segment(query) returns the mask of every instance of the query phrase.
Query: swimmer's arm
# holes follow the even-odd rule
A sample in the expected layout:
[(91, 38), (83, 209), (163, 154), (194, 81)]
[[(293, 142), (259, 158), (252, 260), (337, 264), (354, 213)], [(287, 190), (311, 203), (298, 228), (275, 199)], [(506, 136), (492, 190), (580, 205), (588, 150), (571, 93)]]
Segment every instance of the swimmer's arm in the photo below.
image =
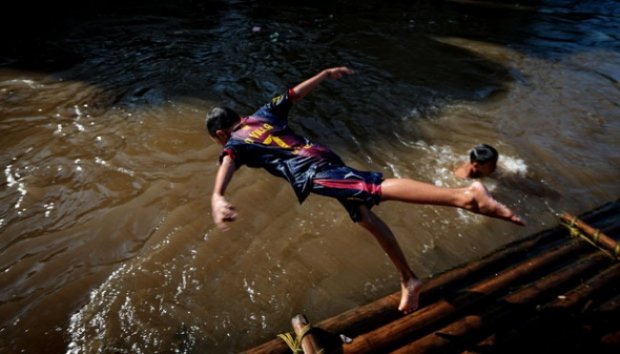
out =
[(211, 202), (213, 219), (217, 227), (223, 231), (226, 231), (230, 228), (228, 223), (235, 220), (237, 216), (235, 208), (224, 196), (226, 188), (231, 180), (236, 169), (234, 161), (228, 156), (224, 156), (216, 176)]
[(323, 81), (328, 78), (334, 79), (338, 79), (347, 74), (351, 74), (354, 72), (347, 67), (343, 66), (344, 67), (337, 67), (326, 69), (320, 72), (314, 76), (302, 82), (297, 85), (292, 89), (294, 93), (292, 98), (293, 102), (299, 101), (309, 93), (317, 86)]

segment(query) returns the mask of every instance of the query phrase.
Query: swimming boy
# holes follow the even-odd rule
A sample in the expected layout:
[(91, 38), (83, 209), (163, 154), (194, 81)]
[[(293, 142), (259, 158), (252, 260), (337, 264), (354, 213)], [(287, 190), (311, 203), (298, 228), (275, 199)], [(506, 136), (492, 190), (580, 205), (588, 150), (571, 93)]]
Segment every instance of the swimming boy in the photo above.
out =
[(392, 232), (384, 222), (369, 209), (383, 201), (394, 200), (415, 203), (440, 205), (456, 207), (521, 224), (522, 220), (509, 209), (495, 200), (481, 183), (475, 182), (469, 187), (454, 189), (443, 188), (410, 179), (384, 178), (381, 173), (358, 171), (345, 165), (338, 155), (328, 149), (294, 133), (287, 124), (288, 113), (294, 103), (301, 99), (327, 78), (338, 79), (353, 72), (348, 67), (337, 67), (324, 70), (290, 89), (284, 94), (273, 99), (250, 116), (241, 117), (230, 108), (217, 107), (208, 112), (206, 125), (212, 139), (223, 146), (219, 168), (215, 180), (211, 203), (214, 222), (224, 232), (237, 217), (236, 209), (225, 197), (225, 191), (235, 172), (242, 165), (264, 168), (273, 175), (284, 178), (291, 184), (301, 204), (310, 192), (335, 198), (345, 207), (353, 221), (357, 222), (374, 236), (399, 271), (402, 292), (398, 309), (406, 314), (418, 308), (421, 282), (410, 268), (403, 253)]
[(486, 144), (478, 144), (470, 152), (470, 161), (458, 167), (454, 173), (457, 177), (465, 179), (468, 178), (482, 178), (491, 175), (496, 170), (498, 158), (499, 156), (497, 150), (491, 146)]

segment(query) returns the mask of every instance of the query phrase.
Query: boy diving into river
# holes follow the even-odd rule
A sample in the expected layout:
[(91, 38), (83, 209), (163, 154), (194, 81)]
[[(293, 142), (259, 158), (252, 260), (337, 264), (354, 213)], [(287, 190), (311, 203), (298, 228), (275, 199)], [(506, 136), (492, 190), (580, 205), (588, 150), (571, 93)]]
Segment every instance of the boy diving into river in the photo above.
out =
[(219, 168), (215, 180), (211, 203), (214, 222), (222, 230), (226, 231), (237, 216), (235, 208), (225, 197), (225, 191), (236, 170), (243, 165), (255, 168), (264, 168), (273, 175), (284, 178), (291, 184), (300, 203), (311, 193), (336, 198), (348, 212), (352, 220), (358, 223), (373, 235), (387, 254), (399, 272), (401, 288), (401, 299), (398, 309), (406, 314), (417, 310), (422, 283), (411, 269), (394, 235), (388, 226), (369, 209), (383, 201), (399, 201), (411, 203), (450, 206), (523, 225), (523, 221), (507, 207), (496, 201), (480, 182), (475, 182), (464, 188), (444, 188), (411, 179), (399, 178), (384, 178), (380, 172), (359, 171), (345, 165), (339, 156), (326, 147), (315, 144), (293, 132), (288, 125), (288, 114), (293, 104), (300, 100), (326, 79), (338, 79), (353, 72), (348, 67), (337, 67), (324, 70), (297, 85), (282, 95), (276, 97), (249, 116), (241, 117), (232, 109), (225, 107), (214, 107), (207, 115), (206, 126), (213, 140), (223, 146)]

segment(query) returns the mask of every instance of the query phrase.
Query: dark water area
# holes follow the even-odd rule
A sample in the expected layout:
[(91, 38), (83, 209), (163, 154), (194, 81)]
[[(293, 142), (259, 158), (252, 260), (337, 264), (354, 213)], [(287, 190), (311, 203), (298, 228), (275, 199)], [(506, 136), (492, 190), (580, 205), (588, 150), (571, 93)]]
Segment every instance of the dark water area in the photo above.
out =
[(307, 5), (276, 1), (111, 1), (21, 3), (0, 26), (0, 166), (4, 173), (0, 186), (0, 353), (220, 353), (237, 352), (289, 330), (291, 316), (303, 312), (315, 322), (398, 290), (398, 276), (376, 242), (350, 220), (337, 202), (314, 196), (299, 206), (290, 187), (262, 171), (241, 168), (227, 191), (241, 216), (228, 233), (219, 232), (212, 223), (209, 200), (220, 151), (203, 129), (204, 115), (214, 105), (226, 104), (247, 115), (272, 97), (326, 67), (348, 65), (357, 73), (341, 80), (325, 82), (292, 110), (290, 123), (296, 131), (330, 147), (355, 168), (381, 171), (388, 177), (410, 177), (446, 187), (468, 185), (451, 174), (475, 143), (487, 142), (500, 150), (499, 172), (483, 181), (497, 197), (528, 220), (524, 228), (448, 208), (384, 203), (374, 210), (391, 226), (415, 272), (423, 279), (482, 256), (504, 245), (556, 224), (561, 210), (577, 214), (619, 197), (620, 185), (620, 1), (525, 1), (521, 2), (433, 1), (317, 1)]

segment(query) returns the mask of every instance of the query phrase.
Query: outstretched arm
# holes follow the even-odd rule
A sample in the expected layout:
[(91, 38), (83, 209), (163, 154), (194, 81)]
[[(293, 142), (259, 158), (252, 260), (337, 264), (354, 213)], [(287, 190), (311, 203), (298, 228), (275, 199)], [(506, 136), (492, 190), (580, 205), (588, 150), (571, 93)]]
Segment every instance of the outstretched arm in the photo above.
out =
[(213, 218), (217, 227), (226, 232), (229, 228), (228, 222), (234, 221), (237, 217), (237, 213), (234, 206), (225, 199), (224, 195), (225, 191), (235, 171), (235, 162), (228, 156), (224, 156), (224, 157), (217, 173), (211, 201)]
[(350, 68), (344, 67), (338, 67), (326, 69), (297, 85), (293, 88), (294, 94), (293, 101), (297, 101), (301, 99), (307, 95), (311, 91), (323, 81), (328, 78), (334, 79), (338, 79), (347, 74), (352, 74), (353, 72)]

